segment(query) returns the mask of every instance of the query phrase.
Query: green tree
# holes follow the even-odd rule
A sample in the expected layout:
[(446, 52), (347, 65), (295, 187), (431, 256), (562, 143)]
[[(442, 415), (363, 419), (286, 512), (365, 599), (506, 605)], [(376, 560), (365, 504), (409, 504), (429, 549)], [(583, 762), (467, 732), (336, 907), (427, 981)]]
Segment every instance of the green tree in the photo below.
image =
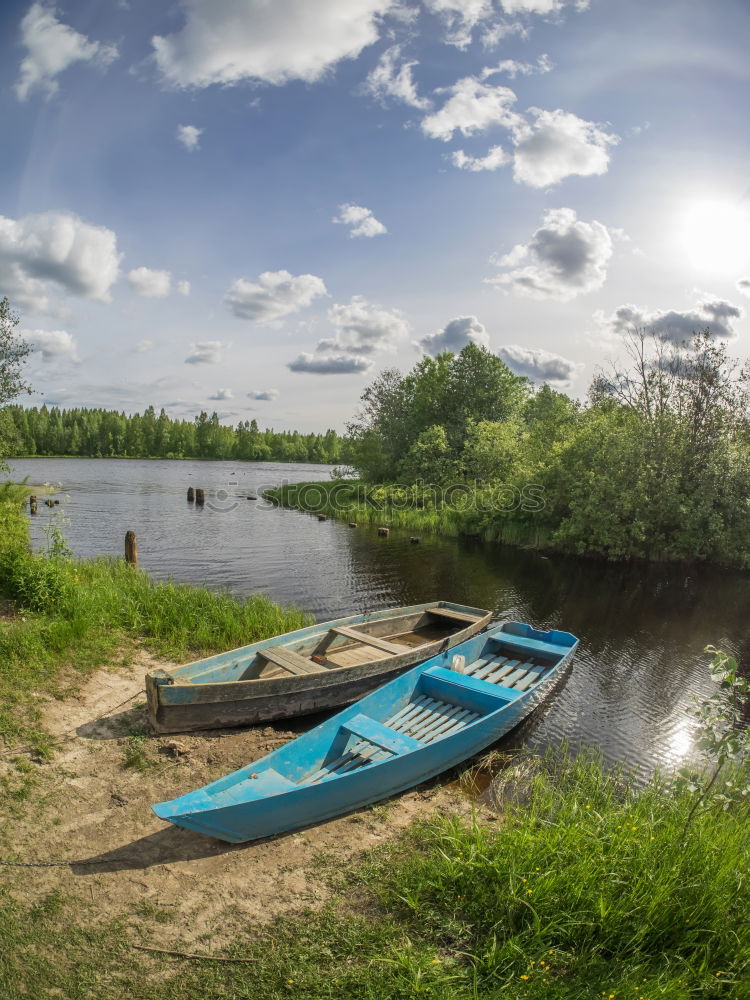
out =
[[(15, 332), (20, 318), (12, 311), (7, 296), (0, 299), (0, 409), (4, 406), (23, 392), (30, 392), (30, 388), (23, 378), (23, 368), (26, 358), (30, 352), (30, 346)], [(0, 468), (7, 468), (5, 460), (17, 438), (15, 426), (4, 409), (0, 410)]]

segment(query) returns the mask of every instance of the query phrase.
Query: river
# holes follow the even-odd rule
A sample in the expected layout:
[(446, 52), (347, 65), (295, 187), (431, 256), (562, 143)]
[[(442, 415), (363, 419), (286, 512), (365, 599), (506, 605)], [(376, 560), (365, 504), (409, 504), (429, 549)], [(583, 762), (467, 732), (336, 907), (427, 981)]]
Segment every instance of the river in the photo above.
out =
[[(319, 620), (440, 598), (492, 609), (497, 616), (573, 631), (582, 640), (574, 667), (561, 689), (514, 742), (521, 738), (539, 745), (584, 743), (600, 748), (607, 761), (621, 761), (643, 772), (676, 766), (693, 753), (689, 708), (692, 693), (711, 694), (703, 649), (710, 642), (738, 655), (750, 655), (750, 575), (709, 568), (622, 567), (464, 540), (423, 537), (420, 545), (411, 545), (408, 532), (378, 538), (375, 527), (351, 529), (345, 523), (274, 508), (257, 498), (263, 488), (287, 482), (330, 478), (328, 466), (261, 463), (34, 458), (13, 461), (13, 477), (58, 484), (70, 500), (51, 510), (42, 504), (32, 526), (34, 543), (45, 544), (44, 527), (52, 517), (63, 517), (65, 535), (77, 556), (122, 555), (125, 531), (137, 532), (141, 566), (154, 576), (227, 589), (238, 596), (263, 591), (277, 601), (299, 604)], [(204, 508), (185, 502), (189, 485), (207, 490)]]

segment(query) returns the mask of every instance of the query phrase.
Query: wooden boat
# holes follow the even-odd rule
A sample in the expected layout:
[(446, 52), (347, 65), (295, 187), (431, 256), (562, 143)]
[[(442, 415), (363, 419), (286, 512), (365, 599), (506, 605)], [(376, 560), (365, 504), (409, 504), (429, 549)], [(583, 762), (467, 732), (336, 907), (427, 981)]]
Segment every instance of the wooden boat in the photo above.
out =
[(558, 631), (542, 632), (522, 623), (510, 622), (442, 652), (395, 679), (278, 750), (217, 781), (174, 800), (152, 806), (158, 817), (182, 827), (232, 843), (255, 839), (313, 824), (400, 792), (468, 759), (520, 723), (549, 693), (572, 658), (579, 641), (570, 633)]
[(438, 601), (396, 609), (384, 610), (322, 623), (168, 670), (153, 670), (146, 675), (146, 689), (151, 726), (158, 733), (234, 726), (306, 714), (338, 707), (353, 701), (417, 663), (472, 636), (485, 627), (492, 616), (489, 611), (443, 601)]

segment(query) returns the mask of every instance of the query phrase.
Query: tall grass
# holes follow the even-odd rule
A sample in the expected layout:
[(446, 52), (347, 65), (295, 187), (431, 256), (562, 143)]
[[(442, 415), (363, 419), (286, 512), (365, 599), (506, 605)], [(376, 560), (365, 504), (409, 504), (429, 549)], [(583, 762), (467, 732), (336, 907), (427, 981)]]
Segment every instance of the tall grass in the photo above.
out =
[[(430, 487), (372, 486), (358, 482), (344, 480), (288, 484), (267, 490), (264, 496), (280, 506), (358, 523), (404, 529), (421, 533), (455, 537), (463, 535), (479, 536), (486, 540), (533, 547), (548, 547), (553, 535), (548, 527), (521, 519), (512, 512), (480, 510), (476, 505), (462, 503), (460, 496), (454, 505), (435, 498)], [(361, 501), (362, 491), (367, 491), (370, 497), (368, 502)]]
[[(156, 583), (145, 573), (115, 559), (76, 560), (59, 554), (32, 553), (29, 548), (27, 523), (17, 502), (7, 499), (0, 504), (0, 593), (14, 602), (17, 613), (0, 622), (0, 736), (7, 738), (43, 738), (36, 728), (33, 695), (59, 693), (61, 681), (72, 673), (82, 674), (110, 660), (122, 646), (135, 640), (154, 652), (178, 660), (235, 647), (308, 625), (312, 619), (297, 608), (279, 606), (261, 594), (242, 600), (204, 588), (172, 583)], [(51, 551), (60, 553), (61, 545), (55, 544)]]

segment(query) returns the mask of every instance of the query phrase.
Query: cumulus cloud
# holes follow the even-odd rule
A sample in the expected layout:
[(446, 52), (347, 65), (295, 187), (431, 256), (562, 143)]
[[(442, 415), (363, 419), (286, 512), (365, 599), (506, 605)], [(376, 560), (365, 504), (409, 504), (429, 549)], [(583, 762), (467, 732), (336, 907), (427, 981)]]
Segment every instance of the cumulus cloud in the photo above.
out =
[(609, 163), (609, 147), (617, 143), (620, 137), (605, 131), (597, 125), (560, 109), (549, 111), (531, 108), (532, 121), (518, 119), (513, 128), (514, 154), (514, 180), (538, 188), (554, 184), (571, 175), (589, 176), (606, 173)]
[(208, 397), (210, 400), (221, 401), (230, 400), (234, 398), (233, 395), (232, 390), (228, 388), (222, 388), (215, 391), (217, 392)]
[(266, 390), (258, 390), (247, 392), (247, 398), (258, 401), (274, 401), (279, 395), (279, 391), (276, 389), (270, 389)]
[(650, 310), (630, 304), (621, 305), (609, 317), (599, 310), (594, 316), (605, 335), (614, 337), (626, 334), (635, 329), (645, 329), (654, 333), (662, 339), (679, 346), (689, 344), (694, 334), (708, 327), (713, 340), (733, 340), (737, 335), (733, 321), (742, 317), (742, 309), (725, 300), (709, 297), (699, 301), (691, 310)]
[(38, 90), (48, 98), (58, 92), (59, 86), (56, 78), (71, 65), (78, 62), (93, 62), (104, 68), (119, 56), (116, 46), (93, 41), (58, 20), (55, 5), (35, 1), (21, 21), (21, 40), (27, 54), (21, 62), (19, 79), (15, 85), (15, 93), (20, 101), (25, 101), (33, 91)]
[(445, 28), (445, 42), (461, 49), (467, 48), (471, 43), (474, 30), (479, 24), (495, 16), (492, 0), (424, 0), (424, 4), (429, 11), (439, 17)]
[(303, 352), (286, 366), (293, 372), (321, 374), (340, 374), (363, 373), (369, 371), (373, 365), (372, 360), (362, 357), (357, 357), (349, 355), (314, 355)]
[(421, 123), (421, 129), (427, 136), (449, 142), (456, 130), (466, 137), (494, 126), (513, 127), (522, 124), (522, 118), (510, 109), (516, 100), (516, 95), (510, 88), (485, 84), (474, 76), (459, 79), (453, 86), (439, 89), (436, 93), (449, 95), (441, 108), (424, 118)]
[(509, 253), (493, 261), (509, 270), (488, 282), (509, 287), (514, 291), (534, 298), (551, 298), (566, 301), (601, 287), (606, 279), (607, 267), (613, 251), (612, 236), (621, 237), (620, 230), (611, 230), (598, 221), (586, 222), (577, 219), (574, 209), (562, 208), (548, 211), (540, 228), (536, 230), (527, 244), (518, 244)]
[(368, 75), (361, 90), (385, 104), (389, 98), (406, 104), (417, 109), (425, 110), (431, 106), (429, 99), (419, 96), (412, 74), (412, 68), (418, 65), (418, 61), (402, 61), (401, 56), (401, 47), (395, 44), (382, 54), (376, 66)]
[(590, 5), (590, 0), (500, 0), (503, 10), (509, 15), (524, 15), (533, 14), (545, 16), (559, 14), (565, 7), (572, 7), (578, 11), (586, 11)]
[(740, 291), (744, 295), (750, 297), (750, 278), (742, 278), (737, 281), (736, 286), (738, 291)]
[(496, 67), (485, 67), (480, 74), (482, 81), (496, 74), (506, 74), (512, 79), (519, 75), (543, 74), (551, 71), (554, 67), (548, 55), (543, 54), (538, 57), (536, 63), (526, 63), (512, 59), (502, 60)]
[(362, 206), (351, 204), (341, 204), (339, 208), (339, 214), (333, 218), (333, 222), (351, 226), (349, 234), (350, 238), (359, 237), (371, 238), (388, 232), (384, 224), (375, 218), (371, 210)]
[(166, 82), (179, 88), (204, 87), (212, 84), (233, 85), (245, 80), (257, 80), (276, 85), (295, 79), (311, 82), (319, 79), (340, 60), (356, 58), (364, 48), (378, 41), (381, 17), (398, 6), (396, 0), (296, 0), (245, 0), (241, 2), (218, 2), (214, 0), (182, 0), (185, 22), (178, 32), (165, 36), (154, 36), (152, 40), (157, 66)]
[(425, 353), (434, 356), (446, 351), (457, 354), (470, 343), (489, 349), (489, 336), (483, 324), (474, 316), (460, 316), (447, 323), (443, 329), (420, 339), (415, 345)]
[(179, 125), (177, 129), (176, 136), (179, 142), (189, 151), (196, 151), (199, 147), (200, 137), (203, 133), (205, 129), (192, 125)]
[(225, 295), (224, 302), (237, 317), (258, 322), (277, 320), (310, 305), (315, 298), (328, 293), (322, 279), (310, 274), (294, 276), (284, 269), (274, 272), (265, 272), (259, 275), (257, 283), (241, 278), (235, 281)]
[(180, 294), (184, 296), (190, 296), (191, 287), (190, 282), (186, 280), (180, 280), (177, 284), (177, 289)]
[(328, 317), (335, 329), (335, 337), (319, 341), (316, 350), (320, 352), (333, 350), (353, 355), (366, 355), (395, 350), (399, 342), (408, 336), (410, 326), (399, 310), (387, 310), (368, 302), (362, 296), (354, 296), (348, 304), (336, 304), (328, 311)]
[(564, 384), (568, 384), (581, 366), (563, 356), (541, 349), (525, 348), (521, 346), (512, 344), (499, 347), (496, 353), (512, 371), (519, 375), (523, 375), (536, 381)]
[(47, 331), (43, 330), (26, 330), (21, 332), (21, 336), (31, 347), (33, 351), (41, 354), (42, 360), (46, 362), (64, 360), (77, 361), (76, 341), (69, 332), (62, 330)]
[(163, 298), (169, 296), (171, 284), (171, 275), (169, 271), (152, 269), (142, 266), (128, 271), (127, 280), (132, 290), (138, 295), (149, 298)]
[(48, 212), (25, 216), (17, 221), (0, 215), (0, 282), (8, 294), (24, 305), (44, 309), (48, 307), (49, 282), (68, 293), (106, 302), (110, 301), (110, 287), (118, 278), (120, 255), (117, 250), (115, 233), (106, 228), (89, 224), (72, 214), (64, 212)]
[(454, 151), (451, 158), (454, 165), (462, 169), (475, 172), (482, 171), (492, 171), (510, 162), (512, 158), (500, 145), (491, 147), (485, 157), (473, 157), (468, 155), (461, 150)]
[(134, 350), (138, 353), (145, 353), (149, 352), (154, 349), (154, 342), (149, 339), (143, 339), (138, 341), (135, 345)]
[(222, 361), (222, 351), (231, 345), (217, 340), (204, 341), (191, 344), (190, 353), (185, 359), (185, 363), (194, 364), (214, 364)]

